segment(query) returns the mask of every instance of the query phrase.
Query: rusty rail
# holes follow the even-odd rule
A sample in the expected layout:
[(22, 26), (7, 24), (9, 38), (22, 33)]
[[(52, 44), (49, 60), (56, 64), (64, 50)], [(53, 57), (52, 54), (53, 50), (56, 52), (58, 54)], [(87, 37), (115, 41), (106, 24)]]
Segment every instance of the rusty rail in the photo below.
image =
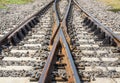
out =
[(105, 33), (104, 41), (106, 41), (111, 45), (117, 46), (116, 45), (116, 43), (119, 47), (120, 42), (120, 38), (115, 35), (112, 31), (104, 26), (100, 23), (94, 18), (90, 15), (78, 5), (78, 4), (75, 0), (69, 0), (69, 2), (68, 7), (63, 19), (60, 22), (59, 17), (56, 6), (57, 2), (57, 0), (55, 0), (54, 7), (54, 12), (56, 16), (53, 17), (57, 18), (54, 20), (56, 20), (54, 24), (55, 26), (53, 28), (53, 32), (50, 45), (51, 45), (51, 50), (50, 54), (48, 58), (45, 66), (41, 76), (39, 80), (39, 83), (46, 83), (51, 82), (50, 74), (53, 68), (53, 63), (54, 65), (55, 61), (54, 57), (56, 57), (56, 51), (61, 48), (59, 48), (59, 44), (61, 44), (62, 48), (63, 50), (64, 48), (64, 52), (61, 52), (65, 55), (63, 56), (68, 58), (66, 59), (67, 63), (67, 66), (68, 64), (71, 69), (68, 68), (69, 71), (71, 71), (70, 76), (72, 78), (68, 79), (68, 83), (74, 82), (75, 83), (80, 83), (81, 81), (77, 72), (72, 56), (70, 50), (70, 38), (67, 32), (66, 20), (68, 16), (69, 11), (71, 6), (71, 2), (73, 1), (76, 6), (80, 9), (83, 14), (84, 22), (82, 23), (86, 23), (87, 26), (88, 24), (88, 28), (91, 27), (95, 26), (98, 30), (96, 30), (96, 32), (100, 31), (100, 33), (98, 33), (96, 34), (101, 34), (101, 32), (103, 32)]
[(33, 15), (10, 32), (6, 35), (0, 40), (0, 46), (4, 45), (8, 43), (12, 43), (13, 39), (17, 36), (21, 34), (25, 34), (24, 35), (27, 33), (26, 30), (30, 30), (30, 28), (34, 27), (39, 21), (38, 19), (43, 13), (49, 9), (52, 5), (53, 3), (53, 10), (54, 20), (54, 24), (53, 28), (52, 37), (50, 43), (50, 55), (48, 57), (42, 73), (39, 80), (39, 83), (48, 83), (52, 81), (51, 77), (50, 76), (51, 73), (54, 68), (53, 66), (54, 66), (56, 59), (57, 55), (59, 55), (58, 52), (59, 49), (63, 51), (61, 53), (64, 57), (64, 62), (68, 65), (65, 67), (69, 75), (68, 82), (69, 83), (81, 83), (81, 80), (79, 76), (76, 68), (74, 62), (71, 52), (71, 40), (68, 34), (68, 28), (66, 24), (69, 12), (70, 12), (70, 10), (72, 2), (80, 9), (83, 15), (84, 21), (83, 23), (87, 25), (89, 27), (87, 28), (95, 27), (97, 32), (97, 28), (100, 35), (101, 32), (105, 33), (104, 38), (105, 40), (107, 36), (108, 37), (110, 42), (110, 44), (112, 44), (120, 46), (120, 37), (115, 34), (108, 28), (103, 25), (97, 20), (90, 15), (83, 9), (81, 8), (77, 2), (78, 1), (72, 0), (68, 0), (68, 6), (65, 14), (63, 19), (61, 20), (60, 20), (57, 8), (57, 4), (59, 0), (53, 0), (41, 10)]
[[(66, 22), (69, 11), (70, 11), (71, 3), (72, 0), (69, 0), (69, 3), (65, 14), (63, 20), (59, 21), (61, 20), (57, 20), (59, 19), (59, 16), (57, 12), (57, 6), (56, 8), (57, 2), (57, 0), (55, 0), (54, 6), (53, 10), (54, 9), (53, 11), (57, 14), (54, 15), (57, 15), (53, 17), (57, 18), (58, 18), (56, 21), (56, 22), (53, 27), (53, 32), (52, 37), (50, 43), (50, 45), (52, 45), (54, 41), (56, 35), (59, 29), (59, 27), (64, 27), (63, 30), (64, 33), (67, 38), (67, 42), (70, 44), (71, 41), (69, 36), (67, 32)], [(56, 17), (56, 16), (57, 16), (58, 17)], [(57, 23), (57, 24), (56, 25), (56, 23)], [(59, 24), (58, 25), (58, 23), (59, 23)]]
[[(55, 23), (59, 23), (61, 24), (54, 24), (56, 25), (60, 25), (56, 27), (54, 26), (53, 28), (57, 31), (53, 32), (53, 34), (51, 46), (53, 43), (53, 46), (51, 48), (50, 54), (47, 59), (46, 64), (44, 68), (41, 76), (39, 80), (39, 83), (46, 83), (51, 82), (50, 74), (53, 68), (53, 64), (55, 63), (55, 58), (57, 54), (56, 53), (57, 50), (60, 49), (59, 44), (63, 47), (61, 48), (65, 50), (61, 51), (63, 52), (61, 53), (65, 55), (63, 56), (67, 58), (65, 59), (67, 64), (67, 69), (65, 70), (68, 70), (70, 75), (70, 78), (68, 79), (68, 83), (72, 83), (70, 82), (77, 83), (81, 83), (79, 76), (77, 72), (77, 70), (75, 66), (74, 61), (72, 57), (71, 52), (69, 47), (70, 45), (69, 43), (70, 39), (69, 41), (69, 36), (67, 32), (66, 20), (71, 6), (71, 0), (69, 0), (69, 4), (67, 10), (67, 11), (61, 23), (59, 21), (58, 19), (55, 21), (58, 21)], [(53, 8), (56, 13), (55, 15), (57, 15), (57, 18), (60, 18), (58, 16), (57, 9), (55, 8)], [(56, 7), (57, 1), (55, 0), (54, 5), (54, 7)]]

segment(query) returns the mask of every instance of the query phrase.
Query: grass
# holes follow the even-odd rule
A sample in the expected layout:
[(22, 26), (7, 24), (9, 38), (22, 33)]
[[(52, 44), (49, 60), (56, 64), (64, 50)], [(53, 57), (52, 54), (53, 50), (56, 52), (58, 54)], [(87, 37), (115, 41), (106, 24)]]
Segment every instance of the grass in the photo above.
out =
[(1, 4), (0, 3), (0, 8), (5, 8), (5, 6)]
[(10, 4), (25, 4), (32, 1), (33, 0), (0, 0), (0, 8), (5, 8), (5, 5)]
[(112, 7), (113, 8), (108, 10), (115, 12), (116, 12), (120, 11), (120, 0), (98, 0), (101, 1), (108, 5)]

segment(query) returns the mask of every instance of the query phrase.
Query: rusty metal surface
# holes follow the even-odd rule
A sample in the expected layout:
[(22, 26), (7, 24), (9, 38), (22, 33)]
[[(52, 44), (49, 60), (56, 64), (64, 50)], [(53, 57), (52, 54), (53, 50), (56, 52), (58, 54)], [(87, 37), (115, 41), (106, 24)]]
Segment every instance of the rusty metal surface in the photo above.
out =
[[(49, 73), (51, 69), (52, 71), (51, 67), (51, 64), (53, 64), (53, 60), (55, 60), (52, 58), (56, 57), (55, 52), (57, 48), (58, 50), (57, 46), (59, 43), (61, 39), (61, 41), (65, 49), (66, 53), (66, 55), (64, 55), (68, 58), (68, 62), (69, 64), (66, 65), (69, 65), (70, 64), (70, 68), (69, 71), (72, 70), (72, 72), (70, 76), (74, 77), (71, 79), (75, 79), (71, 81), (75, 83), (81, 83), (79, 76), (77, 72), (77, 70), (75, 66), (74, 61), (71, 54), (70, 49), (66, 40), (64, 34), (62, 30), (62, 28), (60, 28), (56, 38), (57, 38), (53, 45), (53, 47), (47, 60), (46, 64), (44, 68), (41, 76), (39, 80), (39, 83), (48, 83), (49, 81), (48, 77), (48, 73)], [(71, 83), (70, 81), (69, 83)]]
[[(62, 20), (58, 20), (59, 18), (59, 16), (57, 12), (58, 11), (56, 7), (57, 3), (57, 1), (55, 0), (54, 7), (55, 8), (53, 8), (56, 16), (53, 17), (58, 18), (54, 21), (56, 21), (56, 25), (55, 23), (53, 27), (53, 32), (50, 44), (53, 44), (55, 37), (59, 29), (59, 27), (63, 27), (63, 31), (65, 35), (67, 37), (67, 41), (70, 45), (70, 38), (67, 32), (66, 22), (68, 14), (70, 10), (71, 4), (71, 0), (69, 0), (69, 3), (65, 14), (63, 19)], [(59, 24), (58, 25), (58, 23), (59, 23)]]
[[(53, 7), (55, 13), (57, 13), (54, 15), (58, 15), (53, 17), (57, 18), (56, 20), (56, 24), (54, 24), (58, 26), (56, 28), (54, 25), (53, 29), (54, 27), (55, 32), (53, 32), (53, 36), (51, 45), (52, 44), (54, 45), (52, 46), (50, 54), (46, 62), (46, 64), (43, 71), (41, 76), (39, 80), (39, 83), (46, 83), (51, 82), (50, 79), (49, 75), (52, 70), (52, 64), (54, 64), (54, 57), (56, 57), (55, 53), (58, 48), (59, 49), (59, 47), (57, 48), (57, 47), (59, 44), (60, 41), (62, 43), (60, 44), (64, 44), (63, 45), (62, 49), (63, 48), (65, 52), (65, 57), (67, 57), (67, 63), (68, 61), (67, 65), (68, 65), (71, 67), (66, 69), (69, 71), (71, 71), (70, 76), (69, 80), (68, 78), (68, 83), (74, 82), (75, 83), (79, 83), (81, 82), (79, 76), (77, 72), (77, 70), (75, 66), (74, 61), (71, 54), (69, 46), (69, 44), (68, 44), (70, 40), (68, 39), (70, 38), (67, 32), (66, 20), (71, 6), (71, 0), (69, 0), (69, 4), (63, 19), (61, 23), (60, 22), (58, 19), (59, 18), (56, 7), (57, 1), (55, 0), (54, 7), (54, 9)], [(58, 24), (59, 23), (61, 24)]]
[(68, 56), (68, 60), (66, 61), (68, 61), (67, 65), (69, 65), (70, 63), (71, 70), (67, 69), (70, 71), (72, 70), (71, 76), (72, 75), (73, 75), (72, 80), (74, 79), (75, 80), (71, 82), (79, 83), (81, 82), (76, 69), (72, 56), (70, 52), (70, 38), (67, 32), (66, 20), (68, 16), (69, 11), (71, 6), (71, 2), (73, 1), (83, 13), (85, 16), (86, 17), (95, 24), (104, 32), (106, 32), (104, 33), (108, 35), (106, 36), (109, 36), (114, 39), (114, 38), (118, 40), (117, 42), (119, 42), (119, 37), (116, 36), (112, 31), (105, 27), (94, 18), (81, 8), (75, 0), (69, 0), (69, 3), (65, 14), (63, 19), (61, 20), (60, 21), (59, 16), (57, 10), (57, 2), (59, 2), (55, 0), (54, 7), (53, 9), (55, 14), (54, 13), (55, 21), (53, 28), (53, 32), (50, 45), (51, 49), (51, 52), (47, 60), (47, 62), (44, 69), (42, 74), (39, 80), (39, 83), (46, 83), (50, 81), (51, 82), (49, 77), (48, 77), (51, 71), (52, 71), (52, 67), (51, 64), (54, 64), (53, 58), (56, 57), (55, 54), (56, 50), (60, 48), (58, 47), (57, 49), (57, 46), (59, 43), (61, 41), (64, 47), (63, 47), (66, 52), (65, 56)]
[[(54, 23), (52, 29), (52, 36), (50, 42), (50, 53), (48, 57), (47, 56), (47, 60), (41, 75), (38, 82), (41, 83), (51, 83), (52, 81), (51, 77), (51, 72), (52, 72), (54, 68), (54, 64), (59, 64), (57, 65), (64, 64), (68, 64), (65, 67), (65, 69), (67, 72), (69, 76), (68, 80), (67, 78), (67, 83), (81, 83), (81, 78), (83, 78), (84, 77), (80, 77), (76, 68), (73, 57), (71, 51), (72, 53), (71, 44), (71, 39), (68, 33), (68, 28), (66, 23), (67, 23), (68, 14), (70, 13), (71, 5), (73, 4), (72, 2), (80, 9), (83, 15), (83, 19), (88, 18), (86, 19), (90, 21), (90, 23), (94, 23), (97, 27), (101, 31), (105, 32), (105, 36), (109, 38), (110, 36), (110, 41), (112, 41), (112, 39), (115, 41), (118, 47), (120, 46), (120, 38), (119, 36), (114, 34), (111, 30), (103, 25), (97, 20), (90, 15), (83, 9), (80, 7), (78, 3), (74, 0), (68, 0), (68, 5), (65, 13), (64, 18), (60, 19), (57, 7), (57, 3), (59, 3), (59, 0), (54, 0), (47, 5), (40, 11), (35, 14), (29, 18), (24, 22), (16, 28), (6, 35), (0, 40), (0, 46), (6, 44), (8, 41), (9, 43), (14, 36), (18, 33), (20, 33), (21, 29), (23, 29), (30, 23), (32, 23), (34, 26), (33, 21), (36, 19), (38, 19), (38, 16), (39, 18), (42, 13), (43, 15), (46, 10), (53, 5), (53, 9)], [(64, 62), (62, 63), (56, 62), (56, 59), (57, 55), (61, 56), (58, 54), (58, 50), (62, 50), (61, 55), (63, 58), (64, 56)], [(61, 82), (61, 78), (55, 78), (55, 81), (60, 80)], [(80, 67), (83, 68), (84, 70), (84, 67)], [(30, 28), (32, 28), (31, 26)]]

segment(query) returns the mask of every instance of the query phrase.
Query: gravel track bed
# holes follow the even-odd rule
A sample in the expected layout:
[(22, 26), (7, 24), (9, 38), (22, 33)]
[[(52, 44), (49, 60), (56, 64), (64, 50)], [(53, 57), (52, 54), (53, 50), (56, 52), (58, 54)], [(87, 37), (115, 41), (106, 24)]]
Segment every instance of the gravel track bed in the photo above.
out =
[(25, 20), (38, 11), (46, 5), (51, 1), (53, 0), (35, 0), (34, 2), (20, 5), (13, 4), (11, 5), (7, 5), (7, 8), (5, 9), (0, 9), (0, 35), (2, 35), (2, 36), (7, 33), (12, 29), (19, 25), (19, 24)]
[(111, 6), (107, 6), (103, 3), (96, 0), (77, 0), (81, 7), (84, 9), (94, 17), (96, 18), (103, 24), (107, 27), (111, 27), (109, 28), (117, 34), (120, 34), (120, 12), (115, 13), (107, 10), (111, 8)]

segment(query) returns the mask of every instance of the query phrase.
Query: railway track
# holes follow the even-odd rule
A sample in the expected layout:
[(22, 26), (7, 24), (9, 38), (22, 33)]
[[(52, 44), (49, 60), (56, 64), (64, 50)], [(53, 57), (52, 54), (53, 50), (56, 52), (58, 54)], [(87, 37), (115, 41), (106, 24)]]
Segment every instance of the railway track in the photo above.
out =
[[(120, 56), (119, 57), (120, 51), (119, 47), (120, 43), (120, 37), (115, 35), (109, 28), (107, 28), (94, 18), (90, 15), (84, 10), (80, 7), (76, 0), (56, 0), (52, 1), (41, 10), (35, 14), (16, 28), (14, 29), (3, 37), (1, 38), (0, 43), (0, 48), (1, 52), (0, 57), (0, 82), (7, 83), (11, 81), (12, 83), (16, 82), (25, 83), (61, 83), (100, 83), (103, 81), (106, 83), (119, 83), (120, 79), (120, 60), (119, 62)], [(8, 79), (8, 82), (4, 81)]]

